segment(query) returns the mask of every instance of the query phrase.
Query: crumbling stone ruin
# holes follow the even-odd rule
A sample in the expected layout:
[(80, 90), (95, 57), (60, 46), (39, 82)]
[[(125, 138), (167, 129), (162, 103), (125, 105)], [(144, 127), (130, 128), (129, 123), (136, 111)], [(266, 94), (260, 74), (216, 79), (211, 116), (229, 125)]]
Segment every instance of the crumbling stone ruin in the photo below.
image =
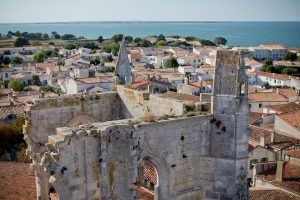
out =
[[(247, 181), (246, 176), (249, 134), (248, 123), (247, 79), (244, 73), (242, 54), (236, 51), (218, 51), (211, 113), (188, 117), (183, 117), (185, 106), (183, 102), (168, 98), (164, 98), (157, 94), (132, 90), (124, 85), (131, 82), (131, 72), (118, 70), (119, 82), (115, 91), (76, 96), (67, 96), (50, 99), (39, 99), (27, 105), (24, 133), (26, 141), (29, 147), (28, 152), (33, 160), (32, 167), (35, 171), (38, 199), (44, 200), (49, 199), (50, 193), (56, 192), (60, 200), (76, 199), (80, 200), (89, 199), (107, 200), (112, 199), (138, 199), (137, 193), (133, 186), (143, 186), (153, 192), (154, 199), (159, 200), (224, 199), (248, 199)], [(157, 116), (170, 116), (161, 120), (144, 122), (143, 117), (148, 113), (153, 113)], [(120, 52), (124, 51), (126, 45), (122, 44)], [(244, 84), (246, 88), (244, 93), (240, 90)]]

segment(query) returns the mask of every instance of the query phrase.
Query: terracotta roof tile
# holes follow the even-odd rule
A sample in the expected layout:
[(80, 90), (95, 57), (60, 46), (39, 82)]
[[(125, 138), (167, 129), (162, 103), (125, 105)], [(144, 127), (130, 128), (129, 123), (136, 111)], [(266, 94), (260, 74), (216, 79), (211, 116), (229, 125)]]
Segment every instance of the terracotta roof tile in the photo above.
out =
[(288, 101), (288, 99), (281, 95), (276, 93), (277, 92), (259, 92), (255, 93), (249, 93), (249, 101), (252, 102), (283, 102)]
[(10, 114), (14, 114), (22, 116), (24, 116), (25, 104), (17, 104), (19, 105), (0, 106), (0, 119), (4, 119), (6, 117)]
[(253, 112), (249, 112), (249, 124), (253, 124), (254, 123), (260, 119), (262, 118), (262, 113)]
[(12, 162), (0, 162), (0, 199), (19, 200), (35, 200), (37, 199), (36, 194), (36, 190), (35, 177), (34, 172), (30, 171), (29, 164)]
[(279, 118), (283, 120), (290, 125), (296, 129), (300, 131), (300, 109), (298, 110), (296, 110), (292, 112), (284, 113), (276, 116)]
[(285, 192), (279, 189), (274, 189), (256, 188), (250, 188), (249, 191), (249, 199), (252, 200), (290, 200), (299, 200), (299, 197), (295, 195)]
[(298, 110), (300, 109), (300, 104), (294, 103), (296, 102), (293, 102), (285, 104), (274, 105), (270, 105), (263, 107), (266, 108), (270, 109), (274, 111), (278, 114), (286, 113), (289, 112), (293, 111)]
[(295, 149), (291, 150), (285, 151), (285, 154), (292, 157), (300, 158), (300, 149)]
[(276, 178), (276, 168), (274, 168), (270, 170), (265, 171), (261, 173), (257, 174), (257, 178), (267, 181), (276, 186), (287, 190), (292, 192), (298, 195), (300, 195), (300, 167), (297, 165), (289, 163), (284, 164), (283, 179), (281, 182), (275, 180)]

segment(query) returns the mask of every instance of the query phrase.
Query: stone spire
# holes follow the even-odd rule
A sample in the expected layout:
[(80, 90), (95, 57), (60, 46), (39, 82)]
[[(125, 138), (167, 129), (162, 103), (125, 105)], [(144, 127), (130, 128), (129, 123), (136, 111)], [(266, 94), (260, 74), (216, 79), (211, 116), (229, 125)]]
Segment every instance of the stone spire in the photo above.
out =
[(119, 55), (116, 67), (115, 74), (115, 85), (131, 85), (132, 81), (132, 75), (131, 68), (129, 62), (127, 53), (126, 48), (126, 44), (124, 36), (120, 45), (119, 54)]

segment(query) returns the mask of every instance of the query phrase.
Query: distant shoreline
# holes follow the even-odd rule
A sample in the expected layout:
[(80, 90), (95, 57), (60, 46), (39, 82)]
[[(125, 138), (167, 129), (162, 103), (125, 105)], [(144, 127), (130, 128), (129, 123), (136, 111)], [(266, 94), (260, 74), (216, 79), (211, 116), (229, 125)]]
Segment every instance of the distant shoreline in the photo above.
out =
[(0, 25), (9, 25), (28, 24), (83, 24), (87, 23), (92, 24), (106, 24), (111, 23), (115, 24), (142, 23), (186, 23), (279, 23), (277, 22), (284, 23), (295, 23), (300, 22), (300, 21), (71, 21), (69, 22), (20, 22), (4, 23), (0, 23)]

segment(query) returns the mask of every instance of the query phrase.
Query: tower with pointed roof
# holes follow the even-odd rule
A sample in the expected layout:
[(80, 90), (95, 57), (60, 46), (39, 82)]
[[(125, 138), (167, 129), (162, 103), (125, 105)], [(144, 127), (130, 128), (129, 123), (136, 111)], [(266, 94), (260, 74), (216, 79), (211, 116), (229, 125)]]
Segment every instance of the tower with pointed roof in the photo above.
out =
[(119, 55), (115, 71), (115, 85), (131, 85), (132, 81), (132, 76), (131, 67), (128, 58), (126, 48), (126, 44), (124, 36), (120, 45), (119, 54)]

